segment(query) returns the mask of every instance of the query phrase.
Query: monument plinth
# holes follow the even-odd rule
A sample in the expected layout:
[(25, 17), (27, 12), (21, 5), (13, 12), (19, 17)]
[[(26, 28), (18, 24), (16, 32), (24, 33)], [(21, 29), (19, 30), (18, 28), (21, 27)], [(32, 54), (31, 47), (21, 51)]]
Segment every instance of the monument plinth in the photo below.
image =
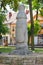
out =
[(16, 30), (16, 50), (15, 50), (10, 54), (15, 54), (20, 55), (18, 54), (22, 55), (25, 55), (31, 53), (29, 49), (28, 51), (28, 45), (27, 44), (28, 40), (27, 29), (27, 17), (25, 13), (25, 6), (23, 4), (19, 6), (19, 11), (17, 15)]

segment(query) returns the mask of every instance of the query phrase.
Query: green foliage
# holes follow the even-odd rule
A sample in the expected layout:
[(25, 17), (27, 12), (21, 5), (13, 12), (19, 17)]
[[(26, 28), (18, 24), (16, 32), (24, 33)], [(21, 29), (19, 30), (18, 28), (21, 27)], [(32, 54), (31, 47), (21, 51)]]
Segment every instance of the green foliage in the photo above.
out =
[(2, 8), (7, 9), (5, 8), (6, 4), (10, 4), (10, 1), (12, 0), (2, 0), (1, 3), (1, 8), (4, 7)]
[(21, 2), (25, 4), (28, 4), (28, 0), (19, 0), (19, 2)]
[(40, 15), (43, 16), (43, 8), (42, 8), (38, 11), (40, 11)]
[[(37, 19), (34, 23), (34, 35), (37, 35), (41, 28), (38, 20)], [(31, 36), (31, 24), (28, 24), (28, 28), (27, 26), (28, 30), (28, 35)]]
[(5, 15), (0, 12), (0, 24), (2, 24), (6, 18), (5, 19)]
[[(38, 20), (37, 20), (35, 21), (34, 22), (34, 36), (36, 36), (41, 29), (40, 25)], [(28, 24), (27, 26), (28, 32), (28, 47), (29, 45), (30, 42), (29, 41), (30, 41), (31, 33), (31, 24)]]
[(43, 5), (43, 0), (39, 0), (41, 4), (42, 3)]
[(33, 9), (39, 9), (40, 8), (40, 4), (38, 0), (33, 0), (32, 5), (33, 5)]
[(38, 33), (41, 29), (40, 25), (38, 20), (37, 19), (34, 23), (34, 35), (37, 35)]
[(0, 14), (0, 35), (3, 34), (9, 33), (8, 32), (9, 29), (8, 28), (4, 23), (5, 19), (6, 19), (5, 14), (4, 15), (1, 11)]
[(11, 8), (15, 11), (17, 11), (19, 3), (18, 4), (18, 0), (12, 0), (14, 1), (11, 0), (10, 7)]
[[(6, 4), (9, 4), (12, 9), (13, 7), (13, 10), (17, 11), (19, 3), (20, 2), (24, 3), (25, 4), (29, 4), (29, 1), (27, 0), (2, 0), (1, 3), (1, 7), (4, 7), (5, 10), (6, 8), (5, 9)], [(43, 0), (32, 0), (32, 3), (33, 9), (39, 9), (40, 7), (40, 2), (42, 5), (43, 1)]]
[(27, 26), (28, 32), (29, 37), (31, 34), (31, 24), (28, 24)]
[(2, 34), (5, 34), (9, 32), (9, 30), (7, 26), (3, 24), (2, 28), (2, 32), (1, 30)]
[(33, 0), (32, 3), (33, 9), (38, 9), (42, 7), (43, 7), (43, 0)]
[(11, 8), (15, 11), (17, 11), (19, 3), (20, 2), (25, 3), (23, 4), (28, 4), (28, 0), (2, 0), (1, 3), (1, 8), (4, 7), (2, 8), (7, 9), (5, 7), (8, 3), (10, 7)]
[(17, 11), (18, 6), (19, 4), (18, 5), (18, 0), (2, 0), (1, 4), (2, 2), (1, 7), (4, 7), (2, 8), (7, 9), (5, 7), (8, 3), (12, 9), (13, 7), (13, 10)]

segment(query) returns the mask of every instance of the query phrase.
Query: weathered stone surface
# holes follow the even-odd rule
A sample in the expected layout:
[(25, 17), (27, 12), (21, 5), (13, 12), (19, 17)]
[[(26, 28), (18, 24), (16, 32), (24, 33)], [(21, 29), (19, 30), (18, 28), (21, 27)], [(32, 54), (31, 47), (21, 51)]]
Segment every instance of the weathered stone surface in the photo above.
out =
[(25, 6), (23, 4), (19, 6), (19, 11), (17, 15), (17, 19), (16, 26), (16, 40), (17, 44), (20, 44), (21, 42), (21, 46), (23, 44), (24, 46), (26, 42), (27, 45), (27, 37), (28, 39), (27, 34), (27, 21), (26, 23), (27, 17), (24, 11), (25, 11)]
[(43, 54), (31, 54), (29, 55), (0, 55), (0, 65), (43, 65)]
[(1, 65), (10, 65), (8, 64), (0, 64)]
[(12, 54), (15, 55), (13, 54), (20, 55), (27, 55), (31, 53), (33, 53), (29, 50), (28, 49), (28, 45), (27, 44), (28, 40), (27, 29), (27, 21), (26, 23), (27, 17), (25, 13), (25, 6), (23, 4), (19, 6), (19, 11), (17, 15), (16, 30), (16, 50), (14, 50), (10, 53), (8, 54)]
[(43, 64), (43, 57), (37, 57), (37, 64)]
[(28, 38), (27, 33), (27, 21), (26, 23), (27, 17), (25, 13), (25, 6), (23, 4), (19, 6), (19, 11), (17, 15), (17, 19), (16, 26), (16, 44), (17, 42), (16, 48), (20, 48), (25, 47), (26, 49), (27, 45)]

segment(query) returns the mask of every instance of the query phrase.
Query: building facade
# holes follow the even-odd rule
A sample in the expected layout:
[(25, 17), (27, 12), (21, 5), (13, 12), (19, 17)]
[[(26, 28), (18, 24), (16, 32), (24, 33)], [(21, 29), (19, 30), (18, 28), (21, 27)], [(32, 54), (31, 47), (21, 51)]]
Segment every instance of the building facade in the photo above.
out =
[[(16, 17), (18, 12), (13, 12), (15, 13), (9, 12), (6, 14), (6, 21), (3, 23), (6, 24), (8, 27), (10, 32), (8, 34), (4, 35), (3, 36), (3, 45), (12, 45), (16, 44), (16, 21), (17, 21)], [(37, 38), (33, 40), (38, 42), (33, 42), (38, 45), (41, 44), (43, 44), (43, 17), (39, 15), (38, 18), (40, 22), (39, 21), (41, 28), (40, 32), (39, 32), (37, 37), (35, 37)], [(26, 10), (27, 19), (27, 23), (28, 25), (31, 21), (30, 20), (30, 12)], [(36, 18), (36, 11), (33, 10), (33, 17), (35, 21)], [(5, 39), (5, 40), (4, 41), (4, 39)], [(6, 41), (8, 42), (5, 42)]]

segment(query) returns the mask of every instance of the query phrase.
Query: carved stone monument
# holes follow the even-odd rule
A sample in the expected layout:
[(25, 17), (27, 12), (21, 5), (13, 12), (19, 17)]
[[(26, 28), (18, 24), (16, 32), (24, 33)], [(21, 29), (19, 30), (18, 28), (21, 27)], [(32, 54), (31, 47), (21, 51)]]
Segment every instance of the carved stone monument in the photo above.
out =
[(19, 11), (17, 15), (16, 30), (16, 50), (12, 51), (11, 55), (12, 54), (15, 54), (20, 55), (18, 54), (23, 55), (25, 55), (30, 53), (30, 50), (28, 50), (28, 45), (27, 44), (28, 40), (27, 31), (27, 21), (26, 23), (27, 19), (25, 12), (25, 6), (23, 4), (19, 6)]
[(17, 15), (17, 19), (16, 28), (16, 38), (17, 48), (22, 47), (27, 47), (28, 36), (27, 35), (27, 21), (26, 23), (27, 18), (25, 12), (24, 13), (25, 8), (24, 5), (20, 5), (19, 7), (19, 11)]

